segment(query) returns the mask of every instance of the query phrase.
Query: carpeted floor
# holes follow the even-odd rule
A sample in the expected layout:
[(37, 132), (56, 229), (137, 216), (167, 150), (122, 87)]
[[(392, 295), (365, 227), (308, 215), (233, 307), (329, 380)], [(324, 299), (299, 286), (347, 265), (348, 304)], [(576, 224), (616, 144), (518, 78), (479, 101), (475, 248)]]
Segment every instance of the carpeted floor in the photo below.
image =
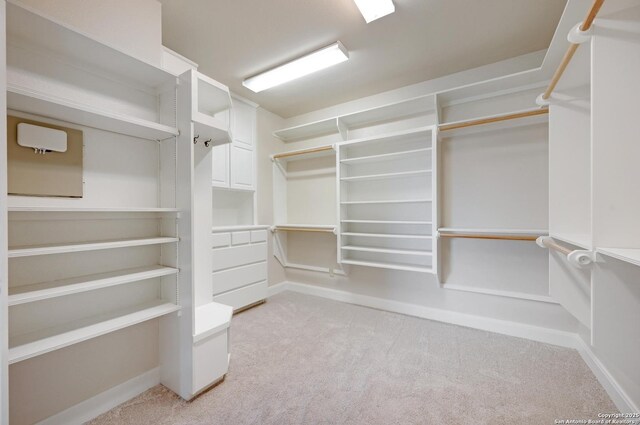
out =
[(615, 406), (576, 351), (516, 338), (351, 305), (289, 292), (268, 299), (266, 304), (235, 316), (232, 323), (232, 356), (230, 369), (224, 382), (191, 402), (184, 402), (164, 387), (158, 386), (92, 421), (90, 425), (135, 424), (171, 425), (302, 424), (378, 424), (382, 425), (435, 424), (553, 424), (555, 419), (595, 418), (598, 412), (616, 412)]

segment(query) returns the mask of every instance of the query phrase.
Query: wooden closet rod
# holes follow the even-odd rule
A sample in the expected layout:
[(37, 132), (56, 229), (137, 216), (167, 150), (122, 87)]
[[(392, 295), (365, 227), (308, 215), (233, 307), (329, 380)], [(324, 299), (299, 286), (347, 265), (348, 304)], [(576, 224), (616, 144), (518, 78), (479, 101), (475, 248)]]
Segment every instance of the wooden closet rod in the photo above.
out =
[(439, 130), (441, 131), (445, 131), (469, 127), (486, 124), (504, 121), (532, 116), (547, 114), (549, 109), (543, 108), (524, 112), (514, 113), (498, 116), (456, 123), (440, 125)]
[[(547, 100), (551, 95), (575, 53), (579, 45), (571, 43), (564, 56), (560, 64), (556, 70), (546, 90), (542, 96), (542, 100)], [(580, 31), (586, 31), (590, 29), (597, 14), (601, 8), (605, 0), (594, 0), (594, 1), (585, 19), (580, 27)]]
[(446, 238), (453, 238), (476, 239), (501, 240), (526, 241), (536, 241), (537, 236), (514, 235), (494, 234), (486, 234), (478, 235), (480, 234), (460, 233), (440, 233), (440, 236)]
[(328, 146), (324, 146), (302, 150), (276, 154), (273, 155), (273, 159), (277, 159), (289, 157), (314, 153), (331, 150), (334, 148), (330, 145), (326, 145)]

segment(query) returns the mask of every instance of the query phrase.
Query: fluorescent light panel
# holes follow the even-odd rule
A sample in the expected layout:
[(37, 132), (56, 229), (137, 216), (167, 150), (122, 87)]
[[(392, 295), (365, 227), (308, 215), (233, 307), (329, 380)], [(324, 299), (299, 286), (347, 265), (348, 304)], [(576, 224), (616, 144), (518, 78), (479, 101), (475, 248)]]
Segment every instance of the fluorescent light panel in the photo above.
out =
[(331, 45), (260, 74), (244, 80), (243, 85), (256, 93), (285, 83), (324, 69), (336, 64), (346, 61), (349, 57), (348, 52), (344, 46), (339, 41)]
[(395, 12), (395, 7), (392, 0), (354, 0), (357, 6), (364, 18), (367, 24), (375, 20)]

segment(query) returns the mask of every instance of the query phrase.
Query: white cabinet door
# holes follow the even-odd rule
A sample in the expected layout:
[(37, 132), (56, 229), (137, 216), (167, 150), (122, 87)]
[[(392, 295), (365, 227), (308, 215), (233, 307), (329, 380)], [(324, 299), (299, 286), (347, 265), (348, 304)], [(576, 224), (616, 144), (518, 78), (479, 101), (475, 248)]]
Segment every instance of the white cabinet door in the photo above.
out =
[(235, 143), (230, 146), (231, 154), (230, 187), (234, 189), (255, 190), (254, 179), (254, 159), (253, 155), (254, 151), (251, 149), (247, 149)]
[(228, 144), (224, 144), (222, 145), (214, 146), (212, 149), (212, 186), (226, 188), (230, 187), (229, 173), (230, 157), (229, 153), (230, 145)]
[(249, 148), (253, 148), (254, 144), (254, 140), (256, 113), (256, 109), (252, 106), (238, 100), (233, 100), (233, 123), (232, 134), (234, 142)]

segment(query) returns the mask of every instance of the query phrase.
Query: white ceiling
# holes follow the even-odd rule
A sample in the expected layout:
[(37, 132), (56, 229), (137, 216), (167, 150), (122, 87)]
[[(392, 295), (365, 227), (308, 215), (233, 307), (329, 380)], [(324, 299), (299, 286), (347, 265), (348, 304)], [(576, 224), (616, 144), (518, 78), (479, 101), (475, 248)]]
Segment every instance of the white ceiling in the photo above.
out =
[[(366, 25), (353, 0), (160, 0), (163, 6), (163, 44), (198, 63), (200, 71), (229, 86), (231, 90), (258, 103), (265, 108), (286, 118), (340, 103), (540, 50), (548, 47), (565, 5), (566, 0), (394, 0), (397, 12)], [(340, 39), (350, 52), (350, 60), (334, 67), (255, 95), (241, 85), (243, 79), (331, 43)]]

